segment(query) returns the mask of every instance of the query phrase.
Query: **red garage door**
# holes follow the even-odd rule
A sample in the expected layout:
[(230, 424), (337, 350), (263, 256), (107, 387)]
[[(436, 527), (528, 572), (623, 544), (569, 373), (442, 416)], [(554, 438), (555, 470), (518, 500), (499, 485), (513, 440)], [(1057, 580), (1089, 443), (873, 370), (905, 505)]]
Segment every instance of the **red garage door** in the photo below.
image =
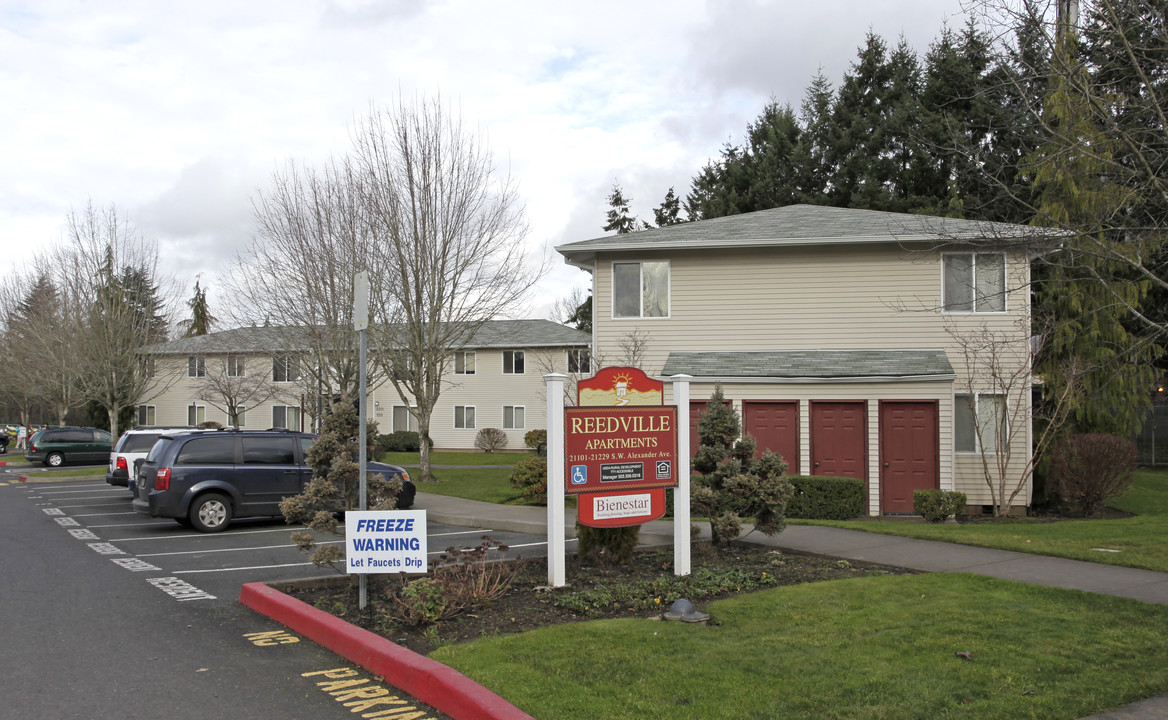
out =
[(744, 430), (757, 440), (757, 456), (768, 450), (781, 456), (788, 464), (788, 474), (799, 474), (799, 405), (797, 401), (744, 401)]
[(851, 477), (867, 480), (867, 427), (865, 402), (813, 402), (811, 406), (811, 422), (810, 437), (812, 466), (810, 474)]
[(913, 513), (913, 490), (939, 488), (939, 447), (938, 410), (936, 402), (889, 402), (880, 402), (880, 413), (881, 505), (883, 513)]

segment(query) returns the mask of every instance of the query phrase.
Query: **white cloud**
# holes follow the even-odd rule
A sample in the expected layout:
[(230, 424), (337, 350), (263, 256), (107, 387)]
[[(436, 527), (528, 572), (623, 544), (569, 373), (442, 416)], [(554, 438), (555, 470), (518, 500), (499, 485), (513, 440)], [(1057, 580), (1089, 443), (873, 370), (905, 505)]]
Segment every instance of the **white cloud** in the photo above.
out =
[[(893, 43), (901, 32), (922, 53), (948, 16), (958, 18), (961, 0), (822, 0), (812, 3), (713, 0), (660, 3), (597, 2), (574, 5), (529, 1), (295, 0), (215, 1), (187, 4), (118, 0), (79, 4), (68, 0), (0, 1), (0, 97), (6, 98), (0, 131), (0, 270), (59, 240), (64, 213), (87, 202), (114, 202), (161, 244), (167, 268), (187, 287), (201, 272), (213, 303), (229, 301), (215, 294), (216, 274), (251, 236), (250, 199), (274, 168), (293, 158), (311, 163), (346, 150), (353, 120), (398, 94), (439, 93), (487, 136), (500, 164), (518, 180), (529, 212), (531, 250), (545, 254), (556, 244), (602, 235), (606, 196), (615, 181), (624, 187), (637, 213), (648, 219), (670, 185), (684, 196), (690, 179), (726, 140), (737, 141), (770, 96), (796, 105), (818, 67), (836, 84), (870, 28)], [(587, 284), (587, 276), (556, 258), (531, 305), (531, 314), (543, 317), (557, 295)]]

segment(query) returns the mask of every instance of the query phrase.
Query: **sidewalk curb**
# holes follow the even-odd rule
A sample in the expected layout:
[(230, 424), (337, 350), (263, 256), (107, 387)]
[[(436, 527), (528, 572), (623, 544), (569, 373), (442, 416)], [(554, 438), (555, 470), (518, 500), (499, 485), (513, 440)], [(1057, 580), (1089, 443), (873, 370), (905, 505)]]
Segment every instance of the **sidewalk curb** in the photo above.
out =
[(449, 667), (395, 644), (380, 636), (352, 625), (262, 583), (248, 583), (241, 586), (240, 603), (284, 625), (350, 661), (384, 678), (386, 682), (457, 720), (535, 720), (499, 696)]

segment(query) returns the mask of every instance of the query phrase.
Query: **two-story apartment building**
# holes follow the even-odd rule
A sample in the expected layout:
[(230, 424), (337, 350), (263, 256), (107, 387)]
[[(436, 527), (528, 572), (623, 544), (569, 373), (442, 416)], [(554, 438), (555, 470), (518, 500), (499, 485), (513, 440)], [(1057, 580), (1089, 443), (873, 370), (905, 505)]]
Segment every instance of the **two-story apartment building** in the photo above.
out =
[[(159, 394), (138, 408), (137, 425), (191, 425), (209, 421), (251, 429), (278, 427), (312, 430), (319, 393), (310, 379), (308, 343), (295, 328), (245, 327), (158, 344), (145, 350), (159, 379)], [(444, 377), (441, 397), (431, 419), (430, 432), (437, 449), (472, 449), (477, 431), (489, 427), (505, 430), (509, 449), (522, 449), (527, 430), (546, 428), (545, 373), (590, 374), (589, 335), (547, 320), (511, 320), (487, 322), (463, 348), (452, 353)], [(380, 433), (418, 428), (410, 411), (411, 397), (402, 398), (388, 380), (371, 384), (367, 405), (370, 419), (378, 422)]]
[[(643, 371), (664, 379), (679, 373), (693, 376), (691, 424), (717, 383), (741, 416), (745, 431), (785, 458), (792, 474), (854, 476), (868, 482), (870, 514), (912, 512), (912, 490), (937, 487), (965, 492), (972, 507), (992, 504), (984, 469), (1002, 459), (1022, 479), (1031, 444), (1030, 409), (1029, 269), (1034, 228), (871, 211), (799, 205), (566, 244), (556, 248), (568, 261), (593, 275), (594, 349), (597, 357), (614, 356), (622, 338), (638, 337), (644, 347)], [(1029, 502), (1029, 479), (1016, 505)], [(1005, 388), (1002, 372), (1015, 379)]]

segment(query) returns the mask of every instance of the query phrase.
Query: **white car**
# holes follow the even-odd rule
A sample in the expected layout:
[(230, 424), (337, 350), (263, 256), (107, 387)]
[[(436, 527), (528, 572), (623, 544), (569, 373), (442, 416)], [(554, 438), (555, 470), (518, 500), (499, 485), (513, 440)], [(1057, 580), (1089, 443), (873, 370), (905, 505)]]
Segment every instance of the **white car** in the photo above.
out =
[(122, 434), (113, 447), (109, 457), (109, 465), (106, 477), (107, 483), (115, 486), (128, 487), (133, 493), (134, 489), (131, 483), (136, 460), (144, 460), (157, 438), (166, 433), (180, 431), (196, 431), (200, 429), (190, 426), (145, 426), (128, 430)]

